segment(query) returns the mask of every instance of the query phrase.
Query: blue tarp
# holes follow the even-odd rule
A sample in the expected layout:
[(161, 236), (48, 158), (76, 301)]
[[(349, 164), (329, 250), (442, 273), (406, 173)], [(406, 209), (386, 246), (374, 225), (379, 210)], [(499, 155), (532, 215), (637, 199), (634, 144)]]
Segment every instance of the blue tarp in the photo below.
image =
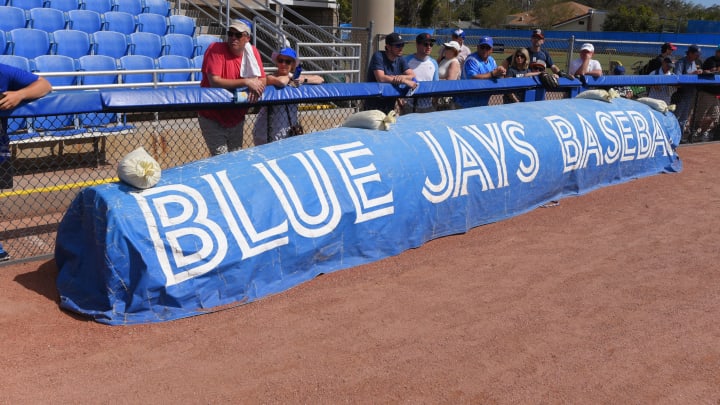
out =
[(61, 307), (114, 325), (167, 321), (253, 301), (286, 290), (316, 276), (382, 259), (422, 245), (430, 240), (524, 213), (550, 201), (649, 175), (682, 170), (675, 150), (681, 132), (674, 115), (661, 113), (633, 100), (615, 99), (612, 103), (583, 99), (568, 99), (401, 116), (389, 132), (339, 127), (203, 160), (165, 171), (158, 186), (140, 191), (120, 182), (82, 189), (67, 211), (57, 231), (56, 260), (60, 272), (57, 281)]

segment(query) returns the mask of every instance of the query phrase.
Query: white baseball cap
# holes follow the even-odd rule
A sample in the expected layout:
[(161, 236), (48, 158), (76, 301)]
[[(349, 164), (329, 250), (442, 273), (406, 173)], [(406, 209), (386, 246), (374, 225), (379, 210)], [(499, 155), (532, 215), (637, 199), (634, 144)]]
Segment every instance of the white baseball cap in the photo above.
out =
[(450, 41), (448, 42), (443, 44), (446, 48), (450, 48), (454, 49), (458, 51), (460, 50), (460, 46), (458, 42), (456, 41)]
[(584, 43), (581, 48), (580, 51), (581, 51), (585, 50), (590, 52), (594, 52), (594, 46), (590, 43)]

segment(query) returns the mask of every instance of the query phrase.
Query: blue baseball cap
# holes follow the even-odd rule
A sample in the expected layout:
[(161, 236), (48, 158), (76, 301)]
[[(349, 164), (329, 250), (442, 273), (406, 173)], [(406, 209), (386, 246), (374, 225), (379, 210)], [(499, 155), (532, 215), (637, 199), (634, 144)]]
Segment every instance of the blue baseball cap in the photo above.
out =
[(452, 37), (457, 37), (465, 39), (465, 34), (463, 30), (461, 29), (457, 29), (452, 33)]
[(279, 51), (273, 52), (271, 56), (272, 61), (277, 64), (277, 57), (280, 56), (284, 56), (289, 57), (296, 61), (297, 61), (297, 55), (295, 51), (293, 49), (289, 48), (283, 48)]
[(487, 45), (491, 47), (493, 47), (493, 41), (492, 37), (486, 36), (485, 36), (481, 38), (479, 44), (478, 42), (478, 46), (483, 45)]

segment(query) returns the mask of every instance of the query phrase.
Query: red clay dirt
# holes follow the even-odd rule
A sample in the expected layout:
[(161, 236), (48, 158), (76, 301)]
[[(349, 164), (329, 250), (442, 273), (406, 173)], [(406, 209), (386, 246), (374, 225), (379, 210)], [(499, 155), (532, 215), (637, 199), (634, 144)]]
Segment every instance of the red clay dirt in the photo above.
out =
[(639, 403), (720, 404), (720, 184), (717, 180), (720, 163), (720, 143), (679, 148), (685, 166), (683, 173), (659, 175), (601, 189), (512, 219), (474, 229), (466, 234), (443, 238), (392, 258), (323, 276), (284, 293), (240, 307), (166, 323), (121, 327), (99, 325), (59, 310), (54, 280), (58, 272), (54, 260), (0, 267), (0, 404), (62, 403), (484, 403)]

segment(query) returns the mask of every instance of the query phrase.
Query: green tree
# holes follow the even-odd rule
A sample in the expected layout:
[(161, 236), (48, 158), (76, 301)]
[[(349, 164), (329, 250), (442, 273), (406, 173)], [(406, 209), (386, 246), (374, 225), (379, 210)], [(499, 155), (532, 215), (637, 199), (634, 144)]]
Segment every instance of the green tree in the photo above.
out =
[(640, 32), (657, 31), (659, 27), (659, 21), (658, 16), (652, 8), (646, 5), (626, 6), (622, 4), (616, 11), (609, 13), (603, 25), (603, 31), (619, 31)]
[(352, 0), (337, 0), (338, 8), (337, 7), (338, 18), (339, 23), (347, 23), (351, 21), (352, 17)]

